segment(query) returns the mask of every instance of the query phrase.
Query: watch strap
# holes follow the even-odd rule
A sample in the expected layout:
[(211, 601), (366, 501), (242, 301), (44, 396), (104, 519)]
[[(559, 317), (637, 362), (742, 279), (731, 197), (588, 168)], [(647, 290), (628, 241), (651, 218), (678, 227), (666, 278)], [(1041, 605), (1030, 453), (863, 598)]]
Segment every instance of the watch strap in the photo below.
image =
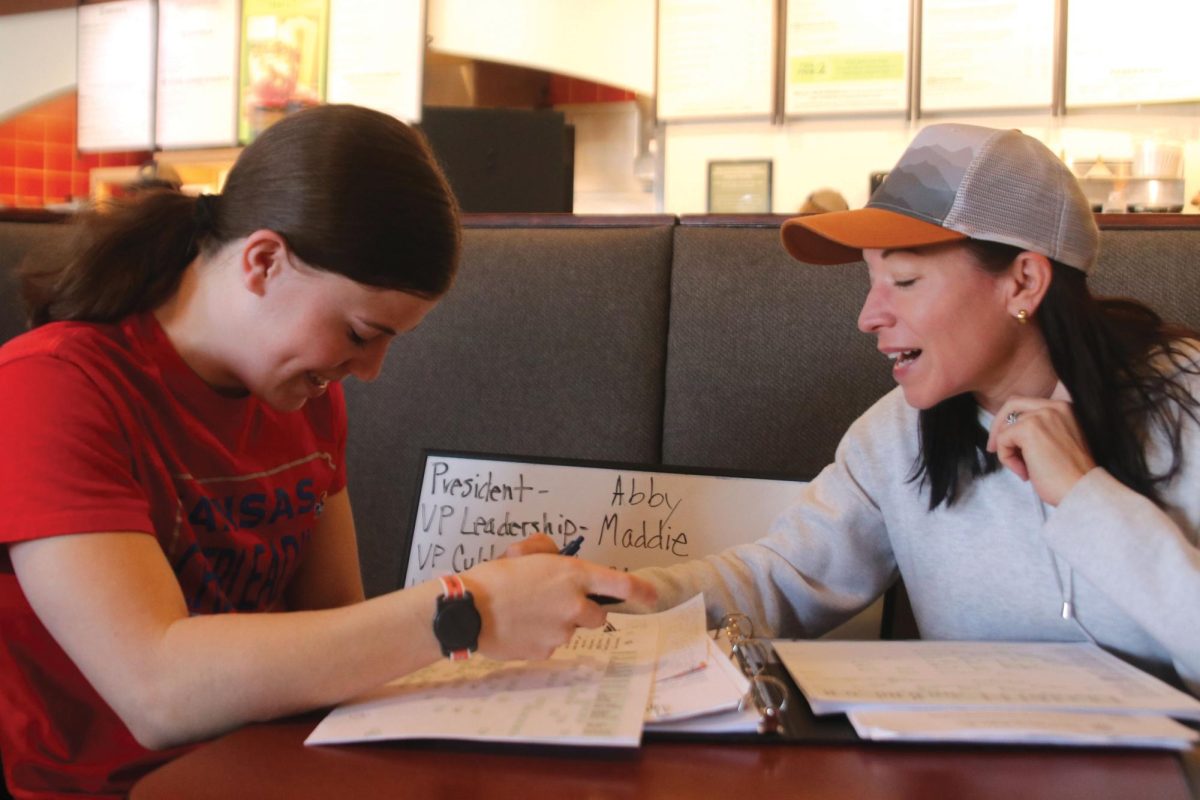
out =
[[(447, 600), (459, 600), (467, 596), (467, 591), (460, 577), (456, 574), (442, 575), (440, 580), (443, 591), (443, 597)], [(452, 661), (468, 660), (473, 652), (469, 647), (455, 650), (446, 651), (446, 656)]]

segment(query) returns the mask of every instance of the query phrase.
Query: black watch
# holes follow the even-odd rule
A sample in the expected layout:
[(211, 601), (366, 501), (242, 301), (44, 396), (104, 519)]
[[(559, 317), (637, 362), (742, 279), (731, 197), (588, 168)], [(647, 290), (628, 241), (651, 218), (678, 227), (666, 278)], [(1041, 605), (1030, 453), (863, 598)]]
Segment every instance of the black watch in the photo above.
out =
[(472, 593), (466, 590), (461, 579), (456, 574), (441, 577), (443, 593), (437, 600), (437, 607), (433, 622), (433, 631), (441, 647), (443, 655), (452, 660), (466, 660), (478, 647), (478, 638), (481, 628), (481, 617), (475, 606)]

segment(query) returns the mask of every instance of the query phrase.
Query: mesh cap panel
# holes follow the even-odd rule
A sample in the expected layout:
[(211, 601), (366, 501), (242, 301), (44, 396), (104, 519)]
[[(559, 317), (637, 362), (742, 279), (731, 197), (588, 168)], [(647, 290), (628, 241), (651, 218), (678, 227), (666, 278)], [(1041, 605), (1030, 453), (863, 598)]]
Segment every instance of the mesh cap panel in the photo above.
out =
[(1063, 163), (1038, 141), (1015, 130), (996, 131), (981, 145), (966, 170), (952, 206), (943, 223), (945, 227), (973, 238), (1004, 243), (1041, 253), (1053, 259), (1086, 272), (1094, 265), (1098, 247), (1098, 234), (1089, 204), (1074, 177)]

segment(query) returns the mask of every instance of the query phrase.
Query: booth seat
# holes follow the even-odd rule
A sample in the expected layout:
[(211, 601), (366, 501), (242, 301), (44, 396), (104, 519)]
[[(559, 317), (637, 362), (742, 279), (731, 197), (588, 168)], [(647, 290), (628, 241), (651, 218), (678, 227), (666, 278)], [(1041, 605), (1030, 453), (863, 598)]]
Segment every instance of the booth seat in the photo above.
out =
[[(381, 377), (371, 384), (347, 383), (350, 426), (348, 466), (366, 590), (372, 596), (397, 588), (424, 448), (723, 469), (811, 478), (831, 459), (840, 436), (853, 420), (892, 386), (889, 364), (855, 325), (867, 287), (865, 266), (825, 267), (792, 262), (779, 243), (780, 217), (605, 217), (480, 215), (466, 217), (462, 266), (455, 288), (416, 331), (395, 340)], [(1169, 318), (1200, 328), (1200, 216), (1116, 215), (1102, 218), (1102, 254), (1091, 283), (1097, 293), (1129, 295), (1148, 302)], [(23, 328), (11, 269), (30, 248), (62, 242), (62, 221), (0, 221), (0, 337), (9, 338)]]

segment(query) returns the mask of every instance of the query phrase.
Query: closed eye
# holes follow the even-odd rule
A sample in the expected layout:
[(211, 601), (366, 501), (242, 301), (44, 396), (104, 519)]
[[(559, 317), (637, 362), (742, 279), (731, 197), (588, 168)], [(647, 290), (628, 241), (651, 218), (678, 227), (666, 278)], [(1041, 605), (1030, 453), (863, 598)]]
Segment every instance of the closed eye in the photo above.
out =
[(352, 343), (357, 347), (362, 347), (367, 344), (368, 340), (359, 335), (353, 328), (347, 328), (347, 336)]
[(898, 288), (907, 288), (912, 286), (916, 283), (917, 279), (913, 279), (899, 280), (894, 281), (894, 285)]

